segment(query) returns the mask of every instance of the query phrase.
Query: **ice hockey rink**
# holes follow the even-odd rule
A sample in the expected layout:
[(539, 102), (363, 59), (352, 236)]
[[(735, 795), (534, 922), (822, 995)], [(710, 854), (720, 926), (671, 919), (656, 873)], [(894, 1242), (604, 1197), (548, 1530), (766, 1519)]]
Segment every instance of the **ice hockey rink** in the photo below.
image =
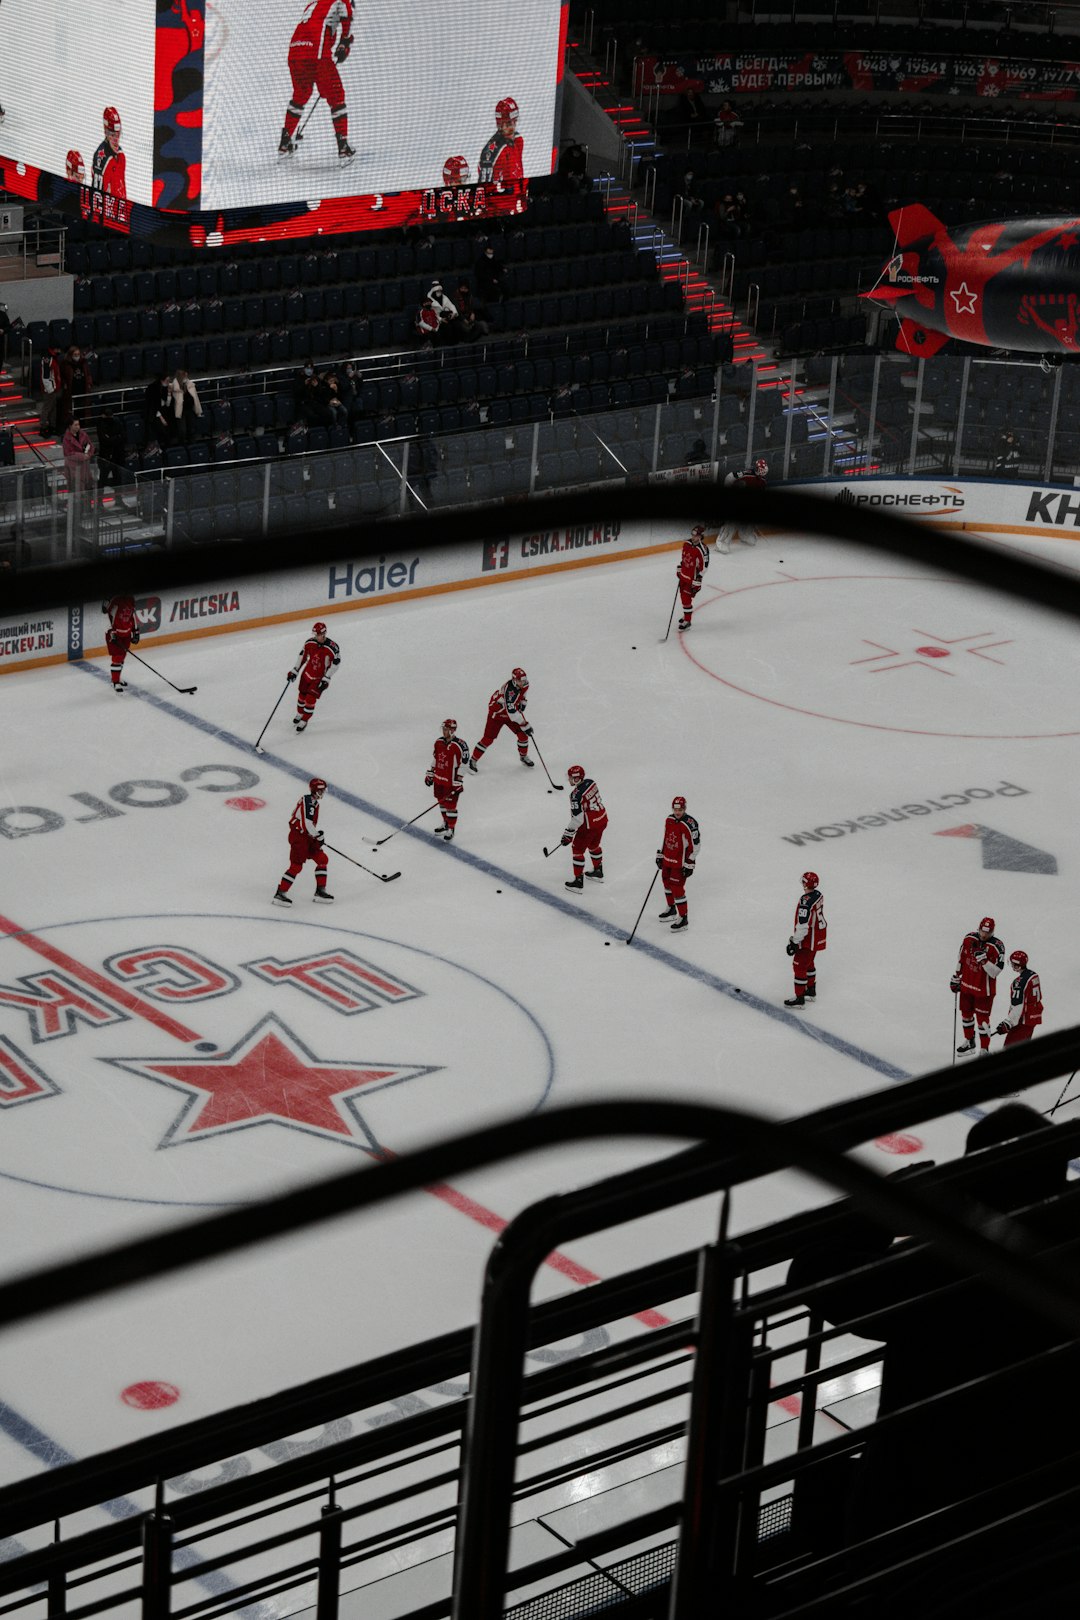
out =
[[(783, 1119), (947, 1064), (955, 1042), (949, 980), (962, 934), (990, 912), (1008, 951), (1022, 946), (1042, 978), (1049, 1030), (1068, 1025), (1079, 954), (1066, 892), (1074, 877), (1077, 638), (1066, 622), (988, 591), (837, 542), (775, 534), (712, 559), (690, 633), (665, 640), (677, 552), (335, 615), (343, 662), (307, 733), (295, 736), (282, 703), (256, 756), (252, 748), (309, 628), (307, 621), (140, 650), (190, 698), (128, 661), (129, 691), (113, 696), (104, 659), (24, 673), (2, 681), (0, 981), (0, 1187), (4, 1277), (225, 1208), (505, 1116), (572, 1101), (644, 1094), (725, 1103)], [(484, 1261), (501, 1226), (531, 1201), (682, 1145), (615, 1141), (535, 1156), (155, 1286), (6, 1333), (0, 1345), (0, 1481), (6, 1483), (473, 1322)], [(518, 664), (527, 669), (534, 736), (556, 783), (578, 762), (597, 780), (610, 813), (602, 884), (568, 892), (569, 851), (545, 856), (566, 826), (566, 794), (520, 764), (505, 732), (466, 782), (456, 842), (434, 839), (432, 814), (375, 850), (371, 845), (431, 802), (423, 776), (445, 715), (475, 744), (491, 692)], [(541, 1269), (537, 1293), (549, 1296), (709, 1238), (717, 1212), (712, 1200), (581, 1241)], [(269, 903), (286, 861), (289, 812), (312, 774), (328, 779), (323, 819), (328, 843), (396, 881), (384, 884), (331, 854), (332, 907), (314, 905), (310, 865), (295, 885), (289, 913)], [(703, 834), (686, 933), (670, 934), (653, 859), (673, 794), (684, 794)], [(793, 1013), (786, 942), (805, 869), (819, 873), (830, 929), (814, 1008)], [(881, 1167), (959, 1154), (970, 1119), (955, 1116), (863, 1149)], [(738, 1190), (735, 1226), (756, 1226), (832, 1194), (792, 1174)], [(1076, 545), (1050, 539), (1019, 548), (1072, 570)], [(1029, 1097), (1049, 1109), (1062, 1089), (1055, 1082)], [(625, 941), (649, 892), (637, 940)]]

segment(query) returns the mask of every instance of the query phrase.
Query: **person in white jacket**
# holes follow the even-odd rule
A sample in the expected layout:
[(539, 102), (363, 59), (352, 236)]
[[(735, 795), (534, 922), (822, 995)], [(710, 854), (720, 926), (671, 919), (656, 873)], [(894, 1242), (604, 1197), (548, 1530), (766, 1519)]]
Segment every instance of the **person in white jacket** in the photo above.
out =
[(173, 429), (175, 440), (181, 443), (188, 443), (200, 433), (198, 425), (203, 415), (203, 411), (195, 383), (185, 370), (178, 370), (169, 385), (174, 418)]

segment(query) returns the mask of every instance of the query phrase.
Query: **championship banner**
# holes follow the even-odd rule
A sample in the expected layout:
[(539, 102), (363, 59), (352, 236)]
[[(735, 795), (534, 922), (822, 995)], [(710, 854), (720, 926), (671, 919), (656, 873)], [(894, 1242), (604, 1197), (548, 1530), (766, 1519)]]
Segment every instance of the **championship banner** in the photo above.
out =
[(635, 91), (640, 96), (653, 89), (671, 97), (689, 90), (726, 97), (749, 94), (820, 91), (895, 92), (988, 98), (1006, 95), (1030, 100), (1076, 100), (1080, 94), (1080, 62), (1050, 62), (1008, 58), (856, 51), (839, 53), (796, 52), (771, 54), (748, 52), (695, 56), (638, 58), (635, 68)]

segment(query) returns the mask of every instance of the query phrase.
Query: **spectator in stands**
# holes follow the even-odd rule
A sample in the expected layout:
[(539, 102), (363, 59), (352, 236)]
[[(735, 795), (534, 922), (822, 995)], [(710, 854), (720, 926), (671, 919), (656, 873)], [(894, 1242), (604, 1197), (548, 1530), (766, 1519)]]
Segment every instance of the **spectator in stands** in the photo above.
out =
[(674, 123), (677, 128), (686, 130), (689, 144), (694, 145), (708, 145), (713, 122), (707, 109), (698, 92), (692, 85), (688, 85), (678, 99)]
[(556, 387), (549, 400), (549, 410), (553, 418), (562, 418), (575, 414), (575, 403), (572, 385), (564, 383)]
[(559, 160), (558, 173), (564, 189), (570, 193), (580, 192), (588, 188), (587, 155), (583, 146), (578, 141), (570, 141), (565, 145)]
[(313, 358), (308, 355), (294, 375), (293, 385), (294, 406), (298, 413), (302, 415), (307, 394), (308, 380), (316, 376)]
[(50, 345), (35, 361), (35, 389), (39, 402), (39, 428), (42, 436), (53, 434), (58, 430), (57, 415), (61, 401), (63, 384), (60, 350), (54, 345)]
[(324, 374), (320, 380), (324, 390), (324, 398), (330, 417), (330, 425), (348, 425), (348, 406), (341, 396), (339, 380), (337, 375), (333, 370)]
[(704, 210), (704, 199), (699, 193), (695, 173), (691, 168), (684, 172), (680, 194), (682, 199), (684, 215)]
[(854, 182), (844, 188), (842, 195), (842, 207), (845, 214), (851, 216), (860, 214), (864, 211), (863, 204), (858, 187)]
[(203, 410), (195, 383), (185, 370), (178, 370), (169, 385), (173, 412), (173, 433), (177, 442), (188, 444), (200, 433)]
[(473, 341), (488, 334), (490, 325), (485, 318), (486, 310), (483, 306), (475, 303), (467, 279), (461, 279), (458, 284), (455, 295), (458, 312), (459, 336), (464, 340)]
[(123, 422), (117, 417), (113, 406), (107, 404), (97, 424), (99, 480), (99, 488), (103, 491), (107, 486), (117, 491), (127, 480), (126, 457), (126, 435)]
[(331, 392), (326, 382), (312, 369), (309, 376), (305, 365), (302, 385), (297, 401), (297, 407), (300, 418), (307, 427), (323, 427), (329, 429), (334, 424), (334, 412), (331, 406)]
[(499, 301), (506, 295), (505, 286), (504, 268), (501, 261), (496, 255), (494, 244), (489, 239), (483, 247), (475, 267), (475, 278), (477, 292), (481, 300), (487, 304)]
[(62, 392), (59, 413), (59, 426), (65, 426), (72, 417), (75, 397), (80, 397), (80, 409), (84, 408), (84, 403), (92, 391), (93, 381), (90, 365), (80, 346), (73, 344), (61, 364)]
[(154, 440), (160, 445), (168, 444), (172, 436), (172, 426), (174, 418), (171, 390), (171, 375), (166, 369), (159, 378), (150, 382), (144, 392), (143, 422), (144, 438), (147, 442)]
[(735, 240), (744, 233), (734, 194), (727, 193), (719, 197), (714, 205), (715, 228), (718, 236), (724, 240)]
[(732, 145), (743, 126), (743, 122), (739, 117), (729, 100), (723, 100), (714, 117), (714, 140), (717, 147), (726, 147)]
[(457, 307), (444, 290), (440, 280), (434, 280), (424, 301), (437, 315), (439, 323), (435, 333), (435, 342), (444, 343), (456, 341), (459, 334), (457, 326), (458, 312)]
[[(816, 1295), (817, 1306), (833, 1325), (856, 1320), (859, 1336), (886, 1342), (878, 1418), (939, 1398), (882, 1429), (869, 1428), (853, 1488), (849, 1530), (853, 1540), (917, 1518), (1080, 1450), (1080, 1414), (1069, 1397), (1077, 1372), (1077, 1350), (1067, 1331), (978, 1281), (959, 1281), (956, 1269), (908, 1237), (894, 1238), (879, 1226), (852, 1212), (839, 1233), (794, 1257), (787, 1286), (800, 1287), (830, 1279)], [(1046, 1149), (1027, 1162), (985, 1167), (969, 1194), (982, 1208), (1005, 1213), (1059, 1197), (1067, 1188), (1068, 1150), (1057, 1146), (1054, 1127), (1025, 1103), (1008, 1103), (977, 1122), (967, 1134), (966, 1155), (1043, 1132)], [(1034, 1212), (1023, 1220), (1034, 1248), (1076, 1240), (1076, 1200)], [(1010, 1372), (1004, 1370), (1060, 1344), (1073, 1344), (1066, 1354)], [(853, 1275), (885, 1255), (905, 1256)], [(1069, 1254), (1058, 1254), (1059, 1266), (1075, 1265)], [(987, 1389), (976, 1380), (999, 1374)]]
[(801, 229), (804, 223), (804, 205), (799, 187), (792, 183), (788, 189), (783, 208), (783, 224), (786, 229)]
[(997, 440), (992, 470), (999, 475), (1012, 477), (1018, 474), (1020, 460), (1020, 444), (1016, 433), (1010, 428), (1005, 428)]
[(65, 430), (62, 443), (69, 494), (75, 498), (81, 498), (92, 482), (92, 464), (95, 454), (93, 445), (78, 416), (74, 416)]

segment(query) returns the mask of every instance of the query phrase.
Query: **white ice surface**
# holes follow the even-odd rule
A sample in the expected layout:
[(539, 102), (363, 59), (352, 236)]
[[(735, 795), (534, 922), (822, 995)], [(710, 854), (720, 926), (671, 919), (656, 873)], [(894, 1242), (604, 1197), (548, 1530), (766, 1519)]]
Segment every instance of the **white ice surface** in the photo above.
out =
[[(1, 841), (3, 918), (102, 977), (117, 954), (160, 944), (199, 952), (240, 980), (239, 990), (168, 1011), (224, 1053), (272, 1013), (319, 1062), (386, 1064), (431, 1071), (338, 1105), (341, 1133), (250, 1119), (237, 1129), (179, 1139), (188, 1095), (135, 1069), (191, 1055), (191, 1044), (140, 1016), (34, 1043), (25, 1011), (0, 1005), (0, 1033), (58, 1089), (0, 1109), (1, 1275), (16, 1273), (362, 1163), (371, 1139), (395, 1151), (541, 1104), (632, 1094), (707, 1099), (786, 1118), (948, 1062), (953, 1032), (948, 980), (961, 934), (990, 911), (1009, 950), (1023, 945), (1043, 978), (1048, 1030), (1067, 1025), (1078, 954), (1069, 903), (1077, 866), (1070, 772), (1076, 746), (1076, 634), (1045, 613), (836, 544), (777, 536), (713, 561), (691, 633), (660, 644), (675, 582), (672, 554), (335, 617), (344, 660), (306, 735), (295, 737), (282, 704), (259, 759), (251, 749), (307, 628), (301, 624), (139, 650), (179, 685), (199, 683), (187, 700), (129, 661), (130, 691), (114, 698), (99, 663), (26, 673), (1, 682), (0, 802), (53, 810), (63, 826)], [(35, 1445), (77, 1458), (472, 1322), (494, 1227), (538, 1197), (631, 1165), (672, 1146), (612, 1139), (464, 1177), (447, 1196), (428, 1195), (6, 1334), (0, 1344), (0, 1479), (38, 1471)], [(441, 719), (454, 714), (470, 743), (480, 737), (489, 693), (519, 663), (531, 676), (529, 719), (557, 782), (578, 761), (598, 780), (611, 814), (603, 887), (567, 895), (568, 853), (543, 857), (566, 823), (566, 796), (520, 765), (505, 733), (467, 783), (456, 844), (433, 840), (429, 817), (376, 852), (365, 844), (429, 802), (422, 778)], [(345, 948), (421, 994), (345, 1017), (289, 986), (260, 983), (244, 963)], [(385, 886), (331, 855), (332, 908), (312, 905), (310, 867), (296, 884), (291, 914), (270, 907), (300, 780), (315, 772), (331, 783), (323, 815), (330, 843), (400, 880)], [(654, 889), (634, 948), (623, 944), (649, 886), (664, 816), (674, 793), (684, 793), (704, 832), (687, 934), (671, 936)], [(600, 1277), (703, 1240), (716, 1220), (713, 1200), (569, 1245), (569, 1260)], [(781, 1008), (792, 982), (784, 948), (803, 869), (819, 871), (831, 928), (816, 1007), (799, 1016)], [(109, 790), (132, 779), (174, 782), (200, 764), (253, 769), (264, 808), (244, 811), (189, 779), (185, 801), (156, 809), (117, 805)], [(935, 835), (974, 821), (1056, 855), (1059, 875), (983, 871), (976, 839)], [(1004, 782), (1025, 789), (796, 847), (785, 836)], [(792, 1174), (739, 1190), (735, 1223), (752, 1227), (830, 1195)], [(60, 969), (25, 938), (0, 936), (0, 985)], [(950, 1118), (912, 1133), (938, 1161), (961, 1152), (968, 1119)], [(174, 1384), (181, 1398), (161, 1411), (125, 1405), (121, 1391), (148, 1379)], [(542, 1296), (578, 1285), (550, 1265), (537, 1280)], [(1070, 542), (1037, 548), (1071, 567)], [(900, 669), (859, 662), (885, 648)], [(83, 793), (124, 812), (94, 816)], [(870, 1145), (865, 1151), (883, 1169), (901, 1161)], [(1052, 1084), (1031, 1099), (1048, 1108), (1061, 1086)]]

